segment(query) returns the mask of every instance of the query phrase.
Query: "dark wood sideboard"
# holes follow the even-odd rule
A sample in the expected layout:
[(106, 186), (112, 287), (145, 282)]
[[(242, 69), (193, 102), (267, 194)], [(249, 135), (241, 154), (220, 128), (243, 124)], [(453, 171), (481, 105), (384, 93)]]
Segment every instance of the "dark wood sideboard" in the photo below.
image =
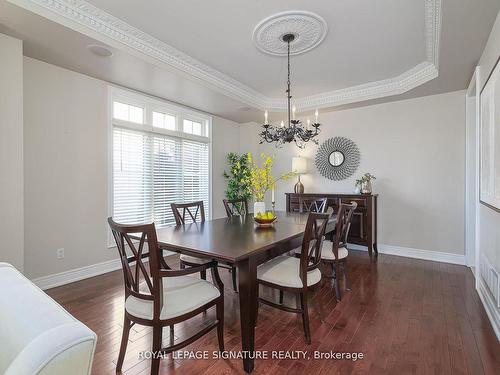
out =
[(377, 242), (377, 194), (331, 194), (309, 193), (300, 194), (294, 193), (285, 193), (286, 197), (286, 210), (289, 212), (299, 211), (299, 197), (310, 198), (322, 198), (327, 197), (329, 206), (333, 207), (335, 213), (337, 212), (340, 203), (349, 203), (353, 201), (357, 203), (357, 207), (352, 220), (348, 240), (349, 243), (367, 246), (370, 256), (372, 255), (373, 249), (378, 255)]

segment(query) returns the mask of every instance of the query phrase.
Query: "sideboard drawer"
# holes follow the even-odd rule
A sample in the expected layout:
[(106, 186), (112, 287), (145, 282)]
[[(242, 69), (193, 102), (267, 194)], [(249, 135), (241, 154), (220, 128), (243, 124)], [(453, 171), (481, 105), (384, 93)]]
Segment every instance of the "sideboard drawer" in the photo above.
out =
[(345, 204), (350, 204), (351, 202), (355, 202), (359, 208), (365, 207), (367, 206), (367, 202), (366, 198), (362, 198), (354, 197), (352, 198), (341, 198), (341, 202)]

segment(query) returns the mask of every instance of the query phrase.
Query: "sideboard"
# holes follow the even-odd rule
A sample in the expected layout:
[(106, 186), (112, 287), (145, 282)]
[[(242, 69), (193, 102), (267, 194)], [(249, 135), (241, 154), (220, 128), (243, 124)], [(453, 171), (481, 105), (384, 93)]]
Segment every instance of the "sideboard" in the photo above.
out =
[(299, 197), (310, 198), (322, 198), (326, 197), (328, 201), (327, 205), (332, 207), (336, 213), (340, 203), (349, 203), (353, 201), (357, 203), (357, 207), (352, 220), (348, 238), (349, 243), (367, 246), (370, 257), (373, 251), (378, 255), (377, 242), (377, 194), (336, 194), (306, 193), (302, 194), (294, 193), (285, 193), (286, 197), (286, 208), (287, 212), (299, 211)]

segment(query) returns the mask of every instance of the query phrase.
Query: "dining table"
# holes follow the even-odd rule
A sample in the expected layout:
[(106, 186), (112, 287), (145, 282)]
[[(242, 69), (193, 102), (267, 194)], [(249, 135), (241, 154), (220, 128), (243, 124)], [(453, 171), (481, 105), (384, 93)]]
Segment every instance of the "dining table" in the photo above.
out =
[[(160, 248), (227, 264), (234, 265), (237, 270), (240, 317), (243, 368), (247, 373), (252, 372), (254, 365), (254, 348), (256, 317), (258, 300), (257, 266), (268, 260), (301, 246), (308, 215), (307, 213), (275, 211), (277, 219), (271, 227), (260, 227), (255, 223), (252, 213), (241, 216), (235, 216), (157, 229), (157, 237)], [(333, 215), (327, 224), (327, 232), (333, 230), (337, 219)]]

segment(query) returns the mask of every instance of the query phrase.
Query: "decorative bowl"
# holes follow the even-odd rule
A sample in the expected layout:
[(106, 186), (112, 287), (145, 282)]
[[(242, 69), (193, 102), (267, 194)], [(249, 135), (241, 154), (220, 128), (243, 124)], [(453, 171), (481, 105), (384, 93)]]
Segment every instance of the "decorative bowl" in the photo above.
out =
[(277, 217), (275, 217), (271, 219), (266, 218), (262, 218), (254, 217), (254, 220), (258, 227), (271, 227), (277, 219)]

